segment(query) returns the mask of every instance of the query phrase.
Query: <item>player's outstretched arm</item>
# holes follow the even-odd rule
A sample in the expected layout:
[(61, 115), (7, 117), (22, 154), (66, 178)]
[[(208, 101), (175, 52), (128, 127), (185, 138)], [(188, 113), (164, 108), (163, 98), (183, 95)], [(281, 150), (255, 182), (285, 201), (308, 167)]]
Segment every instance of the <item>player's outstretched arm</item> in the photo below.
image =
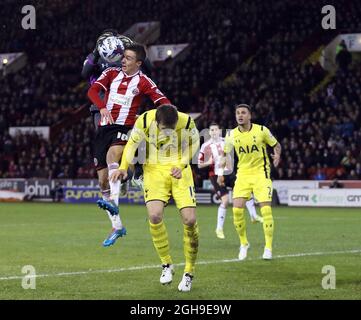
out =
[(118, 169), (119, 170), (114, 171), (109, 178), (109, 181), (114, 182), (118, 180), (125, 180), (128, 176), (127, 172), (130, 165), (134, 158), (135, 153), (138, 147), (139, 143), (138, 143), (132, 139), (132, 135), (124, 148), (122, 155), (121, 163)]
[(171, 101), (159, 90), (157, 86), (149, 77), (145, 76), (144, 75), (144, 80), (142, 83), (142, 90), (144, 94), (150, 98), (153, 102), (155, 106), (159, 106), (163, 104), (171, 104)]
[(105, 99), (101, 99), (99, 95), (103, 88), (100, 84), (96, 83), (93, 83), (88, 90), (88, 97), (91, 102), (96, 105), (99, 110), (106, 108), (106, 103)]
[(109, 181), (112, 182), (116, 182), (118, 180), (126, 180), (128, 176), (127, 172), (128, 171), (123, 169), (119, 169), (115, 171), (114, 171), (109, 178)]
[(199, 160), (198, 163), (198, 168), (201, 169), (205, 168), (212, 165), (214, 162), (212, 156), (210, 156), (208, 160), (207, 158), (207, 161)]
[(268, 128), (267, 127), (263, 127), (264, 129), (262, 130), (263, 134), (264, 142), (273, 148), (273, 154), (271, 154), (272, 160), (273, 158), (273, 164), (276, 168), (278, 166), (280, 161), (281, 151), (282, 149), (280, 144), (272, 134)]
[(271, 156), (273, 160), (273, 164), (276, 168), (279, 165), (281, 154), (282, 147), (281, 147), (280, 143), (276, 142), (278, 143), (274, 146), (273, 151), (274, 152)]
[(114, 176), (111, 176), (111, 181), (115, 181), (120, 178), (121, 179), (127, 179), (127, 171), (133, 160), (135, 155), (136, 150), (137, 150), (139, 145), (145, 138), (145, 132), (143, 126), (144, 113), (136, 121), (131, 133), (128, 141), (123, 151), (120, 165), (117, 171), (114, 172)]
[(85, 61), (84, 62), (83, 67), (81, 73), (82, 78), (87, 79), (94, 75), (97, 64), (99, 58), (99, 54), (96, 48), (94, 51), (88, 55)]
[(97, 106), (100, 112), (101, 116), (101, 122), (103, 122), (113, 124), (114, 122), (110, 112), (107, 110), (106, 105), (106, 101), (101, 99), (99, 94), (104, 89), (101, 85), (97, 83), (93, 83), (89, 89), (88, 92), (88, 96), (91, 102)]
[(114, 120), (110, 112), (105, 108), (101, 108), (103, 109), (100, 109), (101, 118), (101, 122), (104, 123), (114, 124)]

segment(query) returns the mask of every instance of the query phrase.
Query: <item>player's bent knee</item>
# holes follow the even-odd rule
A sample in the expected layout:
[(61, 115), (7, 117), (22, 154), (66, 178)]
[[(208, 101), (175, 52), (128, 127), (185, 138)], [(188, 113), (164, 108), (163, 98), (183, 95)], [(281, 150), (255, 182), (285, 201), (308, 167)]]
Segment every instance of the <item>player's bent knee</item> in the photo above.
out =
[(191, 207), (185, 207), (180, 210), (180, 212), (182, 216), (183, 224), (184, 224), (191, 227), (192, 226), (196, 224), (196, 216), (195, 212), (196, 212), (195, 208)]
[(197, 221), (196, 222), (196, 217), (186, 217), (188, 218), (183, 218), (183, 224), (187, 225), (187, 226), (191, 227), (195, 225)]
[(162, 216), (160, 215), (155, 214), (153, 215), (154, 214), (149, 214), (149, 221), (153, 224), (158, 224), (162, 222)]
[(196, 218), (195, 214), (190, 214), (188, 215), (183, 215), (183, 224), (188, 226), (191, 227), (195, 225), (197, 221)]
[(263, 205), (260, 209), (261, 213), (264, 218), (268, 217), (272, 217), (272, 209), (270, 205)]
[(234, 198), (233, 201), (233, 208), (244, 208), (246, 204), (247, 200), (246, 198)]
[(124, 147), (123, 145), (114, 145), (116, 146), (111, 146), (108, 151), (106, 157), (107, 164), (110, 164), (115, 162), (119, 162), (122, 156), (123, 151)]
[(238, 209), (244, 209), (245, 207), (245, 203), (241, 204), (243, 203), (233, 203), (233, 208)]

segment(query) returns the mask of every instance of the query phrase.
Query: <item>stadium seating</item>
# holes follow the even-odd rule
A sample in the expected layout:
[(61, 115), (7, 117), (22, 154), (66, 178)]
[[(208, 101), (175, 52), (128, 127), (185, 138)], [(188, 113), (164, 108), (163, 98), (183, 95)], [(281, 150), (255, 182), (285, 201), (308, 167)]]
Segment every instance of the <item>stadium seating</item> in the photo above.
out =
[[(135, 22), (155, 20), (161, 21), (161, 35), (157, 43), (190, 43), (191, 51), (186, 60), (178, 62), (169, 70), (165, 67), (153, 70), (151, 76), (159, 86), (182, 111), (201, 112), (203, 116), (198, 123), (200, 129), (207, 127), (210, 122), (217, 121), (225, 129), (235, 127), (232, 106), (240, 102), (250, 103), (255, 111), (254, 121), (268, 125), (283, 146), (282, 166), (273, 172), (273, 177), (279, 179), (331, 179), (335, 177), (350, 179), (361, 179), (361, 120), (359, 111), (361, 77), (359, 65), (345, 73), (338, 73), (326, 87), (320, 87), (320, 91), (309, 95), (327, 74), (316, 64), (302, 64), (307, 56), (326, 40), (316, 32), (320, 23), (319, 6), (328, 2), (321, 0), (314, 1), (296, 0), (271, 2), (258, 0), (250, 2), (233, 0), (229, 2), (211, 1), (134, 1), (115, 6), (109, 11), (112, 1), (106, 0), (100, 2), (67, 0), (63, 1), (44, 1), (37, 12), (40, 18), (37, 32), (22, 30), (16, 18), (9, 13), (14, 11), (12, 6), (21, 6), (20, 1), (4, 1), (4, 27), (8, 32), (0, 32), (0, 52), (26, 51), (30, 60), (24, 69), (1, 80), (2, 94), (0, 98), (0, 177), (53, 177), (90, 178), (96, 176), (92, 164), (92, 139), (94, 132), (89, 116), (70, 127), (65, 127), (49, 142), (35, 135), (12, 137), (6, 134), (8, 126), (28, 126), (53, 125), (65, 119), (73, 111), (87, 102), (84, 87), (79, 86), (82, 61), (94, 45), (96, 35), (102, 30), (111, 26), (123, 31)], [(361, 3), (353, 1), (344, 1), (344, 5), (337, 7), (339, 30), (351, 32), (361, 28)], [(199, 186), (206, 172), (195, 170)], [(61, 25), (60, 32), (54, 33), (52, 29)], [(262, 14), (263, 19), (255, 19), (256, 14)], [(102, 18), (109, 15), (107, 22)], [(333, 92), (327, 89), (333, 87)]]

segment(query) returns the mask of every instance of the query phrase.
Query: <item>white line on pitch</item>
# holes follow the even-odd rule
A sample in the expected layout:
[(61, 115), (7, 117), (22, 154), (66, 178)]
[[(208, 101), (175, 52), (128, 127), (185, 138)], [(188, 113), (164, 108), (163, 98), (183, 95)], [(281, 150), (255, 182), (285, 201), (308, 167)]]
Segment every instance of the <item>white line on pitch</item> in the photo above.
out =
[[(27, 278), (31, 278), (58, 277), (62, 276), (83, 275), (101, 273), (110, 273), (132, 271), (150, 269), (159, 269), (161, 265), (157, 264), (158, 265), (148, 265), (129, 267), (125, 268), (102, 270), (92, 270), (73, 272), (66, 272), (51, 274), (40, 274), (32, 276), (27, 276)], [(299, 253), (284, 255), (278, 255), (274, 256), (275, 259), (288, 258), (298, 257), (315, 256), (332, 255), (339, 254), (346, 254), (361, 253), (361, 249), (356, 249), (352, 250), (339, 251), (319, 252)], [(221, 260), (199, 261), (195, 265), (202, 265), (217, 264), (235, 262), (239, 262), (239, 259), (225, 259)], [(14, 276), (0, 277), (0, 281), (12, 280), (23, 279), (25, 275), (23, 276)], [(176, 266), (184, 266), (184, 263), (173, 264)], [(248, 258), (248, 260), (258, 260), (262, 258)]]

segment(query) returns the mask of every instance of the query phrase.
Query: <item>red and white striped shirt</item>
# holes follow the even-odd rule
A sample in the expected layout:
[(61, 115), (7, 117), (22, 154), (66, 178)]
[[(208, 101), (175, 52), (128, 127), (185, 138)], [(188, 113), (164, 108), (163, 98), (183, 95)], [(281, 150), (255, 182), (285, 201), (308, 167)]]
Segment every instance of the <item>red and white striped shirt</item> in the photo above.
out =
[[(94, 104), (96, 104), (99, 109), (103, 108), (107, 108), (111, 114), (115, 124), (129, 126), (133, 126), (136, 120), (137, 112), (144, 96), (148, 96), (156, 105), (165, 104), (170, 104), (170, 102), (158, 88), (152, 80), (140, 71), (130, 76), (126, 75), (119, 67), (112, 67), (105, 70), (101, 75), (94, 83), (89, 90), (88, 95)], [(105, 97), (103, 101), (99, 98), (99, 93), (102, 88), (106, 91)], [(100, 127), (109, 123), (99, 123)], [(96, 92), (97, 97), (94, 96)]]
[(217, 175), (220, 175), (220, 170), (222, 170), (221, 162), (220, 162), (222, 157), (224, 154), (223, 150), (224, 148), (224, 142), (225, 144), (224, 138), (219, 138), (219, 139), (215, 141), (215, 140), (211, 139), (204, 143), (201, 146), (198, 158), (198, 162), (201, 163), (206, 162), (212, 159), (212, 164), (209, 168), (209, 177)]

